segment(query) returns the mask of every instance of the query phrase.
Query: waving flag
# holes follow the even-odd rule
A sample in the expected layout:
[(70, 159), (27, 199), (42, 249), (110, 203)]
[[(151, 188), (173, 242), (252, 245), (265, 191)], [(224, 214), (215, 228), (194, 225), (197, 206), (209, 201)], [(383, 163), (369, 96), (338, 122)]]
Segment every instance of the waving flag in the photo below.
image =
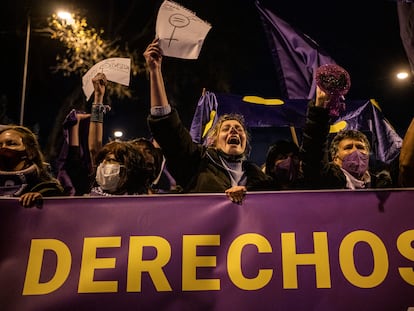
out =
[(314, 73), (319, 66), (326, 64), (335, 64), (336, 62), (321, 49), (317, 43), (308, 36), (294, 29), (293, 27), (269, 10), (261, 6), (260, 2), (256, 0), (256, 6), (259, 12), (269, 43), (276, 68), (279, 75), (280, 87), (284, 97), (288, 99), (309, 99), (314, 97), (316, 88)]
[(217, 120), (217, 111), (218, 105), (216, 95), (212, 92), (206, 91), (200, 98), (195, 111), (191, 125), (190, 134), (194, 142), (199, 143), (205, 143), (204, 137), (205, 138), (207, 133)]

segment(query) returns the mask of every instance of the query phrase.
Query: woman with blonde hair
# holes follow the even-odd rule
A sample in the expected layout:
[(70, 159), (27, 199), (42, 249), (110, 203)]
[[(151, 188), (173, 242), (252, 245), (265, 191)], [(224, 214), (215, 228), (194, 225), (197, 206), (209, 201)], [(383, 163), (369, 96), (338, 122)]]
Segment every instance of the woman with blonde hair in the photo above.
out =
[(204, 146), (193, 142), (189, 133), (182, 123), (176, 110), (171, 107), (168, 101), (161, 70), (162, 53), (156, 38), (147, 48), (144, 54), (148, 67), (150, 79), (151, 101), (150, 114), (148, 118), (148, 123), (153, 137), (159, 144), (168, 163), (169, 169), (179, 185), (183, 187), (184, 192), (204, 192), (217, 193), (224, 192), (233, 203), (241, 204), (247, 191), (275, 190), (272, 178), (263, 173), (260, 167), (247, 159), (249, 151), (249, 135), (242, 116), (238, 114), (222, 115), (217, 122), (208, 139), (210, 146)]

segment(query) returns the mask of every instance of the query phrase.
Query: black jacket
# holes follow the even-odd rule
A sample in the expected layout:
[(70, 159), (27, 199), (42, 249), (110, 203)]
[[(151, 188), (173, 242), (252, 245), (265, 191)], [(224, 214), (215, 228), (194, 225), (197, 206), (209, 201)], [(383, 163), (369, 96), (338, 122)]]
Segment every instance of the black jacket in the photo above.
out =
[[(173, 109), (171, 113), (162, 117), (148, 116), (148, 123), (153, 136), (160, 146), (167, 160), (169, 170), (179, 185), (183, 187), (184, 192), (217, 193), (221, 193), (232, 186), (229, 174), (221, 164), (218, 152), (215, 148), (208, 148), (202, 145), (193, 142), (191, 136), (180, 120), (177, 112)], [(246, 187), (248, 191), (253, 191), (276, 190), (271, 178), (262, 172), (260, 168), (255, 164), (249, 161), (245, 160), (242, 165), (247, 177), (247, 183)]]
[[(346, 189), (346, 178), (339, 166), (333, 163), (328, 161), (328, 141), (330, 125), (328, 111), (327, 109), (315, 106), (313, 100), (309, 104), (304, 128), (300, 155), (302, 162), (302, 167), (306, 188), (311, 189)], [(382, 171), (378, 173), (370, 172), (371, 178), (371, 182), (368, 188), (384, 188), (393, 186), (390, 173), (386, 171)]]

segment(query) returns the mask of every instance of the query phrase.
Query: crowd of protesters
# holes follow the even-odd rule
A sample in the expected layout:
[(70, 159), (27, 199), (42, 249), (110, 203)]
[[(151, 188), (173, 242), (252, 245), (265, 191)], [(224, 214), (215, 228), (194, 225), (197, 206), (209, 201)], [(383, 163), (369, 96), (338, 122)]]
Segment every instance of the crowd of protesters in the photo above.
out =
[[(371, 148), (369, 140), (362, 132), (354, 130), (341, 130), (333, 139), (329, 140), (330, 117), (327, 105), (331, 96), (317, 87), (315, 99), (309, 102), (301, 145), (288, 141), (277, 141), (269, 147), (266, 160), (262, 167), (248, 159), (251, 147), (249, 131), (241, 114), (222, 114), (208, 134), (207, 144), (195, 143), (181, 121), (177, 110), (170, 105), (164, 84), (161, 68), (163, 57), (156, 38), (145, 50), (144, 55), (149, 73), (150, 93), (150, 114), (147, 120), (152, 139), (138, 138), (128, 141), (115, 140), (103, 144), (103, 130), (105, 113), (111, 108), (104, 104), (105, 92), (108, 84), (104, 73), (98, 73), (92, 80), (94, 88), (94, 99), (90, 112), (72, 110), (65, 121), (65, 128), (68, 134), (64, 157), (55, 179), (50, 166), (45, 161), (35, 134), (27, 127), (11, 125), (2, 126), (0, 130), (0, 196), (18, 197), (24, 207), (39, 205), (43, 197), (60, 196), (78, 196), (147, 195), (163, 193), (224, 193), (234, 203), (241, 204), (249, 191), (265, 191), (319, 189), (353, 189), (414, 187), (414, 118), (404, 137), (396, 172), (388, 170), (372, 171), (369, 161)], [(81, 131), (81, 124), (86, 122), (86, 134)], [(83, 135), (87, 135), (87, 144), (81, 145)]]

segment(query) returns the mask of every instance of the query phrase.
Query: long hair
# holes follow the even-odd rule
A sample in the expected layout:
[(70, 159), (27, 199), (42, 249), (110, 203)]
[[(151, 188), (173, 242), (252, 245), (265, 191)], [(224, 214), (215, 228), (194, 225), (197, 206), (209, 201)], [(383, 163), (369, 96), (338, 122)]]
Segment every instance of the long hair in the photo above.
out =
[(149, 139), (142, 137), (136, 138), (130, 141), (138, 150), (138, 152), (142, 153), (145, 159), (147, 169), (149, 170), (153, 181), (157, 177), (161, 170), (162, 169), (163, 155), (160, 148), (156, 148), (153, 143)]
[(23, 126), (15, 125), (10, 125), (5, 127), (0, 130), (0, 134), (6, 131), (13, 131), (17, 133), (22, 139), (23, 144), (25, 147), (27, 158), (28, 163), (31, 163), (36, 165), (39, 172), (39, 176), (43, 179), (44, 178), (50, 178), (52, 177), (49, 172), (43, 153), (42, 153), (40, 145), (36, 136), (29, 128)]

